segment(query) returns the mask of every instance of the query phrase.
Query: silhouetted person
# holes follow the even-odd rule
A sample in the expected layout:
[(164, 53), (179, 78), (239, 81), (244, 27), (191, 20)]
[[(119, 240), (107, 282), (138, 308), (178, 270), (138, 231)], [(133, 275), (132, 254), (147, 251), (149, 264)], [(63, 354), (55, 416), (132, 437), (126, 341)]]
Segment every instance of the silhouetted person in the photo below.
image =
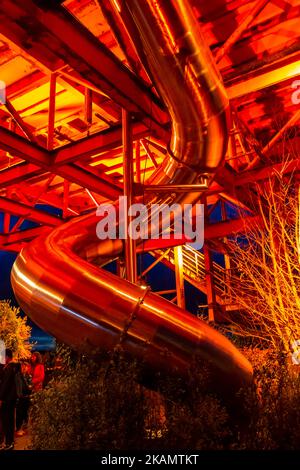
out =
[(15, 418), (15, 411), (17, 400), (21, 395), (22, 391), (22, 384), (21, 379), (20, 364), (13, 362), (13, 355), (11, 350), (7, 349), (5, 352), (5, 365), (2, 370), (0, 381), (0, 412), (4, 442), (2, 449), (7, 450), (12, 450), (14, 446)]
[(32, 387), (31, 366), (28, 362), (23, 362), (21, 366), (22, 391), (22, 395), (19, 399), (17, 404), (16, 413), (16, 437), (24, 436), (25, 432), (24, 428), (28, 425), (28, 417), (30, 405), (30, 399), (31, 391)]

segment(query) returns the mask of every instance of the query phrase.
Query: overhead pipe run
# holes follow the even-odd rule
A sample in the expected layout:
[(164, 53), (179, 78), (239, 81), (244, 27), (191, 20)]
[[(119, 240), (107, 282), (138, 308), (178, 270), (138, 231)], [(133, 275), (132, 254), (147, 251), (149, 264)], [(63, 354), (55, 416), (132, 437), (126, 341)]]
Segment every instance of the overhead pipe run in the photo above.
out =
[[(103, 265), (112, 259), (123, 254), (123, 240), (106, 240), (99, 242), (96, 235), (96, 228), (99, 218), (95, 215), (88, 215), (69, 222), (27, 245), (17, 258), (12, 271), (12, 285), (20, 306), (38, 325), (72, 347), (88, 352), (100, 347), (104, 350), (112, 350), (122, 341), (122, 346), (129, 354), (145, 364), (148, 370), (179, 374), (186, 377), (193, 356), (198, 356), (212, 364), (218, 373), (217, 384), (224, 388), (236, 389), (243, 383), (251, 381), (252, 367), (244, 356), (223, 336), (203, 322), (180, 308), (139, 285), (126, 281), (88, 262), (91, 256)], [(123, 9), (134, 24), (137, 36), (133, 38), (137, 48), (143, 48), (147, 61), (145, 68), (153, 78), (156, 88), (168, 108), (172, 121), (172, 136), (165, 159), (146, 183), (150, 185), (195, 185), (203, 175), (209, 180), (224, 160), (227, 143), (228, 128), (227, 124), (228, 100), (221, 80), (188, 0), (118, 0), (118, 7), (122, 16)], [(146, 203), (196, 203), (200, 193), (176, 193), (144, 196)]]

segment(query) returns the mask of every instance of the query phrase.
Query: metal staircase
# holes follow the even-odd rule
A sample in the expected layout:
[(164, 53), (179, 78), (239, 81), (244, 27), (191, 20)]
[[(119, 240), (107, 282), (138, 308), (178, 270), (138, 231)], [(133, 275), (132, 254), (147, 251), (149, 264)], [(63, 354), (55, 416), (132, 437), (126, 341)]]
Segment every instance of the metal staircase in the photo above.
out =
[[(183, 270), (184, 279), (205, 294), (207, 294), (206, 285), (206, 275), (207, 273), (205, 267), (204, 254), (187, 245), (182, 246)], [(226, 285), (228, 285), (226, 277), (230, 275), (228, 271), (217, 263), (213, 261), (213, 276), (216, 293), (216, 301), (225, 311), (238, 309), (236, 305), (233, 305)], [(157, 250), (151, 253), (156, 259), (160, 259), (161, 262), (168, 267), (173, 270), (175, 269), (174, 250), (169, 248), (168, 250)]]

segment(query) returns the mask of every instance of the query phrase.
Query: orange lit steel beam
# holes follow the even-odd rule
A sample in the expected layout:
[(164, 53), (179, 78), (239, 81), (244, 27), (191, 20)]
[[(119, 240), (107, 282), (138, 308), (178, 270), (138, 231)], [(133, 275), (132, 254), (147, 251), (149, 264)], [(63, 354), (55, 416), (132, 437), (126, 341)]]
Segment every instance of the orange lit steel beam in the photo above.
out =
[(136, 183), (140, 184), (141, 182), (141, 158), (140, 145), (140, 141), (138, 141), (136, 142), (135, 151), (135, 167)]
[(154, 140), (151, 135), (151, 140), (150, 140), (146, 138), (142, 139), (151, 147), (153, 147), (157, 150), (164, 155), (166, 155), (168, 151), (166, 147), (166, 145), (163, 145), (157, 141), (154, 141)]
[(249, 216), (247, 217), (213, 224), (209, 224), (205, 226), (204, 231), (205, 239), (223, 238), (230, 235), (238, 233), (246, 233), (251, 227), (262, 224), (262, 220), (261, 220), (260, 216)]
[[(206, 240), (222, 238), (234, 234), (247, 232), (252, 226), (262, 225), (263, 222), (259, 216), (249, 216), (244, 218), (211, 224), (205, 225), (205, 238)], [(137, 253), (153, 251), (160, 249), (167, 249), (154, 263), (153, 267), (161, 261), (167, 254), (167, 252), (170, 248), (179, 244), (184, 244), (188, 241), (184, 238), (180, 240), (175, 239), (165, 240), (148, 240), (137, 248)], [(30, 240), (42, 234), (44, 229), (49, 231), (48, 227), (43, 226), (32, 229), (24, 230), (6, 235), (0, 234), (0, 245)], [(143, 277), (150, 269), (148, 269), (142, 273)]]
[(10, 101), (6, 98), (5, 106), (8, 111), (12, 117), (24, 134), (30, 141), (35, 142), (36, 140), (35, 136), (34, 135), (31, 131), (29, 127), (23, 120)]
[(43, 71), (39, 70), (35, 70), (11, 84), (7, 85), (7, 95), (10, 99), (14, 99), (19, 96), (29, 92), (36, 88), (43, 85), (48, 82), (48, 77)]
[[(109, 173), (107, 174), (111, 174), (111, 172), (116, 170), (116, 171), (120, 170), (123, 166), (123, 162), (119, 163), (114, 164), (116, 165), (107, 166), (107, 170)], [(155, 170), (155, 167), (152, 165), (146, 166), (148, 167), (143, 168), (143, 174), (151, 170)], [(104, 159), (104, 156), (103, 158), (95, 159), (95, 164), (97, 161), (97, 165), (95, 165), (96, 167), (103, 160), (109, 158), (109, 152)], [(147, 155), (143, 155), (140, 159), (140, 163), (142, 164), (142, 162), (146, 163), (147, 159)], [(134, 186), (137, 185), (138, 189), (141, 193), (143, 193), (143, 189), (142, 191), (143, 185), (141, 184), (135, 183)], [(123, 156), (119, 155), (116, 159), (117, 160), (121, 160), (119, 159)], [(134, 173), (136, 176), (136, 169), (135, 167)], [(94, 162), (93, 161), (93, 166), (94, 166)], [(121, 173), (119, 176), (121, 177)], [(78, 164), (81, 165), (81, 163)], [(101, 167), (102, 166), (98, 167), (101, 168)], [(112, 159), (114, 158), (113, 156)]]
[(205, 281), (207, 298), (208, 310), (208, 321), (215, 321), (216, 313), (216, 304), (217, 306), (215, 287), (213, 269), (212, 253), (206, 242), (203, 248), (205, 267)]
[[(288, 7), (280, 10), (276, 8), (270, 9), (264, 14), (256, 18), (255, 24), (251, 24), (243, 33), (243, 37), (237, 42), (237, 46), (241, 48), (243, 47), (243, 42), (245, 45), (247, 40), (251, 40), (252, 44), (257, 41), (260, 41), (263, 35), (269, 34), (272, 28), (276, 28), (277, 27), (284, 22), (287, 22), (299, 17), (300, 13), (300, 5), (295, 5), (289, 4)], [(270, 4), (272, 3), (270, 0)]]
[(22, 230), (17, 232), (5, 234), (0, 234), (0, 246), (6, 246), (11, 244), (15, 244), (29, 241), (41, 235), (48, 233), (51, 229), (50, 227), (44, 226), (40, 226), (30, 229)]
[(99, 155), (93, 156), (92, 155), (90, 159), (83, 159), (83, 161), (87, 161), (92, 166), (96, 166), (100, 163), (107, 159), (111, 160), (115, 159), (119, 160), (122, 156), (122, 147), (117, 147), (112, 150), (108, 150), (100, 153)]
[[(87, 80), (83, 78), (75, 71), (71, 69), (69, 70), (68, 71), (69, 67), (59, 70), (58, 74), (60, 78), (61, 79), (69, 84), (72, 82), (71, 86), (78, 89), (75, 85), (79, 86), (83, 88), (83, 95), (85, 90), (86, 89), (90, 89), (89, 90), (94, 92), (99, 95), (103, 98), (109, 99), (108, 96), (95, 86)], [(120, 112), (114, 117), (119, 118), (120, 118), (121, 114)], [(119, 106), (115, 105), (113, 105), (117, 107)]]
[(176, 289), (171, 289), (167, 290), (156, 291), (154, 292), (158, 295), (163, 295), (172, 294), (176, 292)]
[(100, 108), (108, 115), (109, 115), (112, 122), (113, 123), (120, 120), (121, 116), (121, 111), (118, 105), (112, 101), (105, 95), (101, 94), (99, 90), (88, 82), (77, 77), (76, 73), (74, 71), (70, 72), (66, 72), (63, 70), (59, 70), (59, 75), (57, 79), (65, 88), (71, 89), (71, 88), (75, 89), (83, 95), (85, 90), (87, 88), (94, 93), (93, 98), (94, 103)]
[(55, 122), (55, 117), (56, 95), (56, 74), (52, 73), (50, 77), (49, 90), (49, 101), (48, 120), (47, 143), (47, 148), (48, 150), (52, 150), (54, 146), (54, 142)]
[(164, 252), (154, 261), (143, 271), (139, 277), (140, 279), (142, 278), (149, 272), (158, 264), (169, 254), (170, 249), (168, 249)]
[(149, 148), (149, 146), (143, 139), (140, 141), (143, 148), (149, 158), (156, 169), (158, 166), (158, 164), (153, 153), (152, 152)]
[[(225, 165), (217, 170), (212, 187), (211, 186), (212, 192), (216, 192), (223, 195), (226, 199), (230, 201), (240, 208), (250, 210), (248, 206), (250, 202), (246, 193), (241, 191), (237, 191), (233, 192), (234, 184), (237, 174), (226, 162)], [(220, 187), (224, 188), (224, 191), (220, 191)]]
[[(15, 186), (14, 189), (15, 194), (19, 197), (20, 200), (26, 204), (31, 205), (35, 201), (39, 200), (40, 202), (48, 205), (54, 207), (61, 209), (63, 208), (63, 203), (62, 198), (58, 194), (54, 192), (54, 188), (52, 186), (48, 192), (46, 186), (44, 191), (42, 195), (39, 187), (34, 184), (28, 184), (24, 183), (21, 185)], [(45, 174), (43, 179), (47, 178), (47, 174)], [(62, 185), (62, 183), (59, 184)]]
[[(293, 114), (293, 115), (279, 131), (275, 135), (268, 143), (263, 149), (261, 153), (266, 154), (275, 144), (284, 134), (288, 128), (296, 124), (300, 118), (300, 108), (298, 111)], [(300, 71), (300, 66), (299, 69)]]
[(65, 179), (64, 182), (63, 202), (63, 218), (66, 218), (68, 214), (69, 196), (70, 185), (69, 181)]
[(247, 211), (251, 213), (253, 213), (253, 208), (252, 210), (253, 203), (256, 199), (255, 194), (254, 194), (250, 191), (245, 191), (244, 188), (235, 188), (234, 191), (230, 191), (222, 192), (219, 193), (219, 196), (227, 202), (232, 204), (237, 207), (243, 211)]
[[(38, 202), (43, 194), (48, 191), (48, 189), (51, 183), (55, 177), (55, 175), (51, 174), (50, 175), (44, 186), (43, 186), (41, 190), (40, 188), (36, 195), (33, 199), (34, 200), (30, 201), (25, 197), (25, 204), (28, 202), (31, 207), (34, 207)], [(19, 219), (12, 228), (10, 232), (14, 232), (17, 231), (24, 221), (26, 219), (21, 217)]]
[(3, 231), (5, 234), (9, 233), (10, 229), (11, 214), (6, 212), (5, 214), (4, 212), (3, 227)]
[[(21, 163), (10, 168), (0, 172), (0, 188), (11, 186), (43, 172), (54, 172), (60, 176), (73, 182), (96, 193), (104, 196), (110, 199), (116, 199), (121, 193), (120, 188), (116, 185), (115, 181), (109, 181), (109, 176), (103, 174), (103, 179), (100, 174), (92, 173), (83, 168), (80, 168), (75, 165), (70, 164), (59, 167), (59, 172), (55, 167), (42, 165), (38, 166), (30, 163)], [(28, 156), (23, 156), (24, 160)]]
[(176, 289), (177, 305), (181, 308), (185, 309), (185, 301), (184, 282), (183, 265), (183, 261), (182, 246), (177, 246), (175, 247), (174, 248), (174, 259), (175, 271)]
[[(122, 132), (121, 127), (103, 131), (87, 138), (82, 139), (75, 143), (69, 144), (57, 150), (50, 154), (39, 146), (32, 146), (19, 136), (4, 128), (0, 128), (0, 146), (5, 150), (24, 159), (29, 155), (32, 162), (36, 162), (39, 166), (44, 165), (54, 167), (61, 165), (81, 159), (88, 158), (98, 152), (106, 151), (122, 144)], [(149, 132), (144, 124), (138, 123), (133, 123), (133, 139), (135, 140), (145, 135)], [(35, 168), (28, 168), (28, 174)]]
[(29, 176), (34, 176), (41, 173), (43, 170), (38, 166), (31, 163), (23, 162), (19, 164), (12, 166), (5, 170), (0, 171), (0, 188), (8, 187), (21, 182)]
[(146, 73), (144, 71), (141, 65), (141, 63), (135, 49), (131, 38), (124, 26), (120, 16), (117, 13), (114, 8), (111, 8), (110, 0), (97, 0), (96, 2), (99, 6), (101, 11), (107, 22), (116, 40), (123, 52), (130, 66), (135, 73), (140, 76), (144, 79), (147, 79)]
[(10, 252), (18, 253), (22, 250), (25, 245), (24, 243), (20, 243), (16, 244), (12, 244), (5, 246), (1, 246), (1, 243), (0, 246), (0, 250)]
[[(10, 152), (11, 154), (19, 156), (21, 158), (42, 168), (46, 171), (54, 172), (62, 177), (74, 182), (95, 192), (111, 199), (115, 199), (120, 195), (121, 191), (113, 181), (108, 181), (109, 177), (99, 175), (78, 167), (75, 164), (63, 165), (56, 168), (51, 160), (51, 155), (47, 151), (6, 129), (0, 127), (0, 148)], [(32, 170), (36, 173), (36, 168)]]
[[(0, 31), (7, 37), (22, 48), (27, 37), (31, 47), (26, 51), (54, 72), (65, 65), (69, 65), (84, 78), (88, 80), (101, 90), (122, 107), (133, 113), (141, 113), (151, 123), (151, 127), (155, 133), (165, 139), (164, 125), (169, 121), (169, 117), (159, 99), (145, 84), (142, 80), (135, 75), (79, 21), (63, 7), (52, 4), (51, 9), (39, 2), (38, 6), (33, 0), (24, 0), (17, 5), (14, 0), (2, 0), (0, 6), (0, 13), (5, 17), (5, 21), (1, 22)], [(30, 29), (26, 23), (18, 22), (18, 28), (16, 28), (16, 19), (30, 17)], [(56, 57), (56, 61), (49, 62), (49, 55)]]
[[(79, 162), (75, 164), (76, 168), (78, 168), (96, 176), (99, 178), (99, 182), (104, 182), (111, 186), (110, 187), (118, 192), (118, 193), (122, 191), (123, 187), (122, 184), (117, 181), (113, 180), (111, 176), (106, 174), (105, 171), (107, 171), (111, 168), (105, 166), (105, 170), (95, 167), (94, 168), (83, 162)], [(72, 166), (71, 163), (68, 167), (68, 168)], [(60, 169), (62, 168), (61, 166)]]
[(180, 238), (175, 238), (175, 237), (171, 235), (170, 238), (166, 239), (151, 239), (145, 240), (142, 244), (138, 245), (137, 249), (137, 253), (146, 253), (146, 252), (158, 250), (165, 249), (181, 245), (183, 245), (191, 241), (191, 240), (184, 236)]
[(289, 64), (281, 66), (274, 64), (270, 67), (265, 67), (254, 74), (253, 73), (243, 76), (241, 80), (236, 83), (230, 84), (226, 86), (226, 89), (229, 99), (234, 99), (277, 84), (290, 78), (300, 76), (300, 62), (299, 58)]
[(126, 199), (124, 210), (124, 227), (125, 239), (125, 250), (124, 248), (125, 255), (126, 277), (127, 280), (133, 283), (137, 281), (136, 245), (135, 241), (132, 237), (129, 228), (131, 225), (132, 218), (129, 214), (129, 210), (133, 203), (133, 144), (132, 140), (131, 117), (130, 113), (124, 109), (122, 110), (123, 142), (123, 152), (124, 156), (123, 163), (123, 174), (124, 196)]
[(28, 160), (33, 163), (39, 166), (48, 166), (51, 162), (48, 152), (37, 145), (18, 135), (7, 129), (0, 127), (0, 148), (10, 153), (23, 159), (25, 159), (24, 156), (28, 156)]
[(99, 205), (99, 204), (93, 194), (87, 189), (86, 188), (86, 192), (93, 203), (97, 208)]
[(169, 185), (142, 185), (136, 184), (135, 187), (136, 194), (143, 194), (144, 192), (149, 193), (168, 193), (172, 192), (179, 193), (190, 193), (194, 192), (199, 193), (203, 192), (207, 190), (207, 186), (204, 182), (204, 184), (181, 184), (175, 185), (171, 184)]
[[(139, 360), (148, 360), (146, 367), (170, 373), (172, 364), (177, 369), (177, 373), (184, 376), (189, 366), (191, 352), (205, 359), (210, 359), (219, 370), (219, 383), (233, 384), (239, 389), (242, 382), (251, 380), (252, 368), (239, 352), (222, 336), (185, 312), (142, 288), (86, 263), (77, 256), (79, 244), (85, 250), (97, 243), (95, 231), (95, 214), (70, 223), (51, 233), (50, 238), (39, 240), (25, 250), (14, 266), (12, 274), (12, 284), (18, 300), (26, 312), (45, 329), (50, 329), (52, 334), (78, 348), (85, 346), (87, 353), (99, 345), (104, 350), (113, 349), (121, 341), (125, 351), (133, 354)], [(162, 29), (154, 16), (148, 18), (148, 2), (143, 2), (146, 11), (139, 9), (139, 1), (135, 1), (137, 13), (141, 13), (140, 25), (146, 29), (157, 31), (152, 44), (145, 36), (144, 48), (152, 51), (153, 69), (158, 62), (157, 72), (168, 72), (181, 98), (178, 103), (171, 87), (157, 80), (157, 87), (163, 91), (169, 88), (170, 100), (174, 105), (169, 104), (170, 114), (177, 116), (178, 130), (173, 137), (172, 153), (178, 161), (190, 164), (196, 163), (200, 172), (209, 168), (212, 173), (223, 159), (226, 139), (225, 113), (228, 107), (223, 88), (214, 78), (216, 74), (206, 46), (198, 29), (198, 21), (193, 17), (189, 2), (172, 2), (175, 11), (178, 5), (183, 10), (177, 12), (178, 26), (174, 27), (174, 37), (178, 38), (186, 60), (179, 61), (175, 50), (168, 54)], [(183, 168), (179, 172), (179, 164), (172, 162), (169, 174), (164, 177), (156, 172), (153, 179), (165, 183), (168, 178), (175, 183), (189, 177), (188, 183), (196, 180), (198, 173)], [(191, 61), (191, 68), (197, 72), (190, 77), (190, 87), (185, 87), (186, 61)], [(198, 95), (204, 110), (198, 110), (199, 99), (194, 101), (195, 91), (199, 86), (198, 75), (206, 97)], [(104, 260), (111, 257), (112, 249), (103, 249)], [(173, 79), (172, 69), (175, 73), (180, 68), (178, 78)], [(168, 350), (168, 355), (162, 358), (161, 350)], [(59, 284), (55, 290), (55, 276)], [(214, 136), (207, 141), (206, 134)], [(182, 102), (185, 113), (181, 116)], [(143, 18), (150, 20), (143, 25)], [(186, 25), (179, 20), (186, 18)], [(61, 329), (61, 318), (65, 325)], [(165, 163), (171, 162), (171, 155)], [(67, 282), (61, 282), (62, 275)], [(153, 7), (158, 3), (152, 0)], [(201, 130), (195, 131), (200, 124)], [(51, 300), (46, 296), (51, 293)], [(134, 320), (137, 315), (138, 324)]]
[[(122, 126), (116, 126), (116, 127), (102, 131), (89, 137), (67, 145), (54, 151), (53, 158), (56, 166), (72, 162), (81, 159), (85, 159), (103, 152), (111, 150), (122, 145)], [(135, 122), (132, 125), (132, 129), (133, 141), (137, 140), (149, 134), (149, 131), (143, 123)]]
[[(225, 270), (225, 293), (231, 297), (231, 292), (232, 292), (230, 288), (231, 286), (231, 259), (226, 250), (224, 250), (224, 255), (223, 253), (224, 258)], [(221, 215), (222, 221), (227, 221), (227, 210), (225, 202), (222, 200), (220, 201), (221, 205)], [(228, 242), (228, 238), (224, 237), (220, 243), (225, 245), (224, 249), (225, 248), (226, 248)], [(222, 246), (219, 248), (218, 246), (217, 249), (223, 248), (222, 247)]]
[(258, 169), (243, 173), (237, 177), (235, 182), (235, 186), (242, 186), (246, 185), (250, 183), (255, 183), (259, 181), (265, 180), (279, 173), (284, 174), (289, 174), (300, 171), (300, 158), (297, 158), (289, 162), (281, 162), (276, 164), (268, 165)]
[[(203, 250), (204, 257), (205, 275), (205, 282), (207, 299), (208, 309), (208, 321), (215, 321), (216, 316), (217, 312), (216, 310), (217, 306), (216, 294), (214, 278), (214, 267), (213, 263), (212, 254), (210, 247), (208, 246), (207, 239), (205, 239)], [(207, 198), (205, 195), (203, 199), (204, 206), (205, 223), (208, 223), (208, 211)]]
[(215, 175), (214, 180), (221, 186), (225, 189), (231, 189), (233, 185), (236, 173), (233, 169), (229, 164), (225, 162), (224, 166), (220, 166)]
[[(25, 139), (4, 128), (0, 127), (0, 147), (10, 153), (39, 166), (45, 170), (50, 171), (54, 171), (61, 176), (89, 189), (101, 194), (102, 191), (108, 191), (107, 197), (118, 197), (119, 193), (116, 183), (112, 181), (109, 177), (105, 175), (101, 176), (93, 173), (89, 170), (81, 168), (71, 164), (67, 165), (63, 164), (57, 168), (53, 163), (52, 155), (40, 147), (29, 142)], [(89, 138), (83, 141), (78, 143), (79, 147), (76, 147), (77, 151), (83, 152), (86, 145), (89, 146)], [(67, 147), (65, 150), (69, 156), (74, 151), (74, 147)], [(37, 168), (34, 166), (26, 169), (36, 173)], [(92, 145), (95, 152), (96, 141), (91, 138), (93, 140)], [(100, 142), (97, 135), (98, 149), (99, 149)], [(28, 171), (26, 176), (30, 176), (30, 171)], [(109, 143), (104, 140), (104, 145)], [(110, 140), (110, 145), (113, 143)], [(1, 185), (1, 177), (0, 182)]]
[(56, 167), (49, 168), (54, 171), (59, 175), (66, 179), (92, 191), (105, 197), (115, 200), (121, 195), (122, 191), (116, 184), (113, 180), (110, 180), (109, 176), (93, 173), (78, 166), (74, 164), (70, 164), (68, 165), (64, 165), (56, 169)]
[(85, 117), (85, 121), (87, 125), (87, 134), (89, 137), (90, 129), (91, 124), (92, 126), (93, 114), (93, 93), (89, 88), (85, 88), (85, 107), (84, 111)]
[[(300, 108), (298, 111), (294, 113), (290, 119), (285, 123), (283, 127), (279, 130), (262, 150), (261, 154), (264, 156), (266, 155), (284, 134), (287, 130), (289, 128), (297, 123), (300, 118)], [(249, 170), (255, 167), (258, 162), (260, 161), (260, 157), (257, 155), (250, 163), (247, 168), (247, 170)]]
[(225, 42), (221, 48), (218, 51), (216, 55), (216, 63), (220, 62), (224, 56), (228, 53), (230, 49), (237, 41), (241, 37), (243, 33), (249, 26), (253, 21), (261, 12), (265, 7), (270, 0), (258, 0), (255, 4), (251, 12), (246, 14), (245, 18), (239, 23), (239, 25)]
[(6, 213), (14, 215), (19, 216), (37, 223), (47, 225), (52, 227), (60, 225), (63, 221), (57, 217), (47, 213), (39, 209), (34, 208), (26, 205), (22, 203), (0, 196), (0, 211)]

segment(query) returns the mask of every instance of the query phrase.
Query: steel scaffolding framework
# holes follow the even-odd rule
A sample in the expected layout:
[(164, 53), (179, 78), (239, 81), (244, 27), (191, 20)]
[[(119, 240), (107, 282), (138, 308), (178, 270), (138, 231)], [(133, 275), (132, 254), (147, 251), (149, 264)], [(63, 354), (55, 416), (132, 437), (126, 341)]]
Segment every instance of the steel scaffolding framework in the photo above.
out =
[[(7, 83), (6, 102), (0, 106), (0, 211), (4, 214), (0, 245), (1, 250), (18, 252), (36, 237), (69, 220), (93, 210), (100, 203), (117, 199), (122, 194), (129, 196), (128, 203), (136, 196), (151, 191), (165, 191), (171, 188), (152, 188), (143, 184), (164, 158), (170, 136), (170, 117), (143, 66), (127, 32), (113, 15), (106, 0), (89, 0), (57, 2), (41, 2), (33, 0), (2, 0), (0, 7), (0, 79)], [(185, 303), (183, 286), (184, 278), (206, 294), (209, 317), (213, 322), (219, 314), (222, 303), (218, 279), (227, 273), (212, 261), (212, 251), (222, 250), (228, 236), (245, 230), (259, 220), (253, 201), (253, 185), (264, 181), (279, 171), (298, 175), (300, 169), (299, 146), (299, 105), (292, 100), (294, 82), (300, 74), (300, 0), (289, 0), (280, 5), (264, 0), (235, 2), (231, 0), (212, 2), (193, 0), (193, 4), (223, 79), (230, 102), (232, 114), (229, 144), (225, 163), (217, 172), (205, 195), (206, 212), (204, 254), (190, 252), (184, 245), (184, 239), (177, 243), (160, 240), (145, 243), (142, 250), (151, 252), (155, 258), (152, 267), (161, 261), (177, 272), (175, 290), (157, 292), (161, 295), (176, 294), (172, 300), (182, 307)], [(137, 281), (136, 262), (136, 248), (133, 242), (126, 247), (124, 276), (133, 282)], [(227, 218), (225, 203), (232, 205), (248, 215), (232, 220)], [(210, 211), (218, 204), (222, 205), (222, 220), (215, 223), (210, 222)], [(179, 185), (171, 191), (198, 191), (202, 198), (201, 187)], [(292, 150), (289, 162), (283, 161), (283, 149), (287, 144)], [(24, 220), (32, 221), (38, 226), (28, 229), (23, 229)], [(59, 215), (49, 214), (43, 205), (59, 209)], [(226, 267), (230, 268), (230, 256), (226, 261)]]

